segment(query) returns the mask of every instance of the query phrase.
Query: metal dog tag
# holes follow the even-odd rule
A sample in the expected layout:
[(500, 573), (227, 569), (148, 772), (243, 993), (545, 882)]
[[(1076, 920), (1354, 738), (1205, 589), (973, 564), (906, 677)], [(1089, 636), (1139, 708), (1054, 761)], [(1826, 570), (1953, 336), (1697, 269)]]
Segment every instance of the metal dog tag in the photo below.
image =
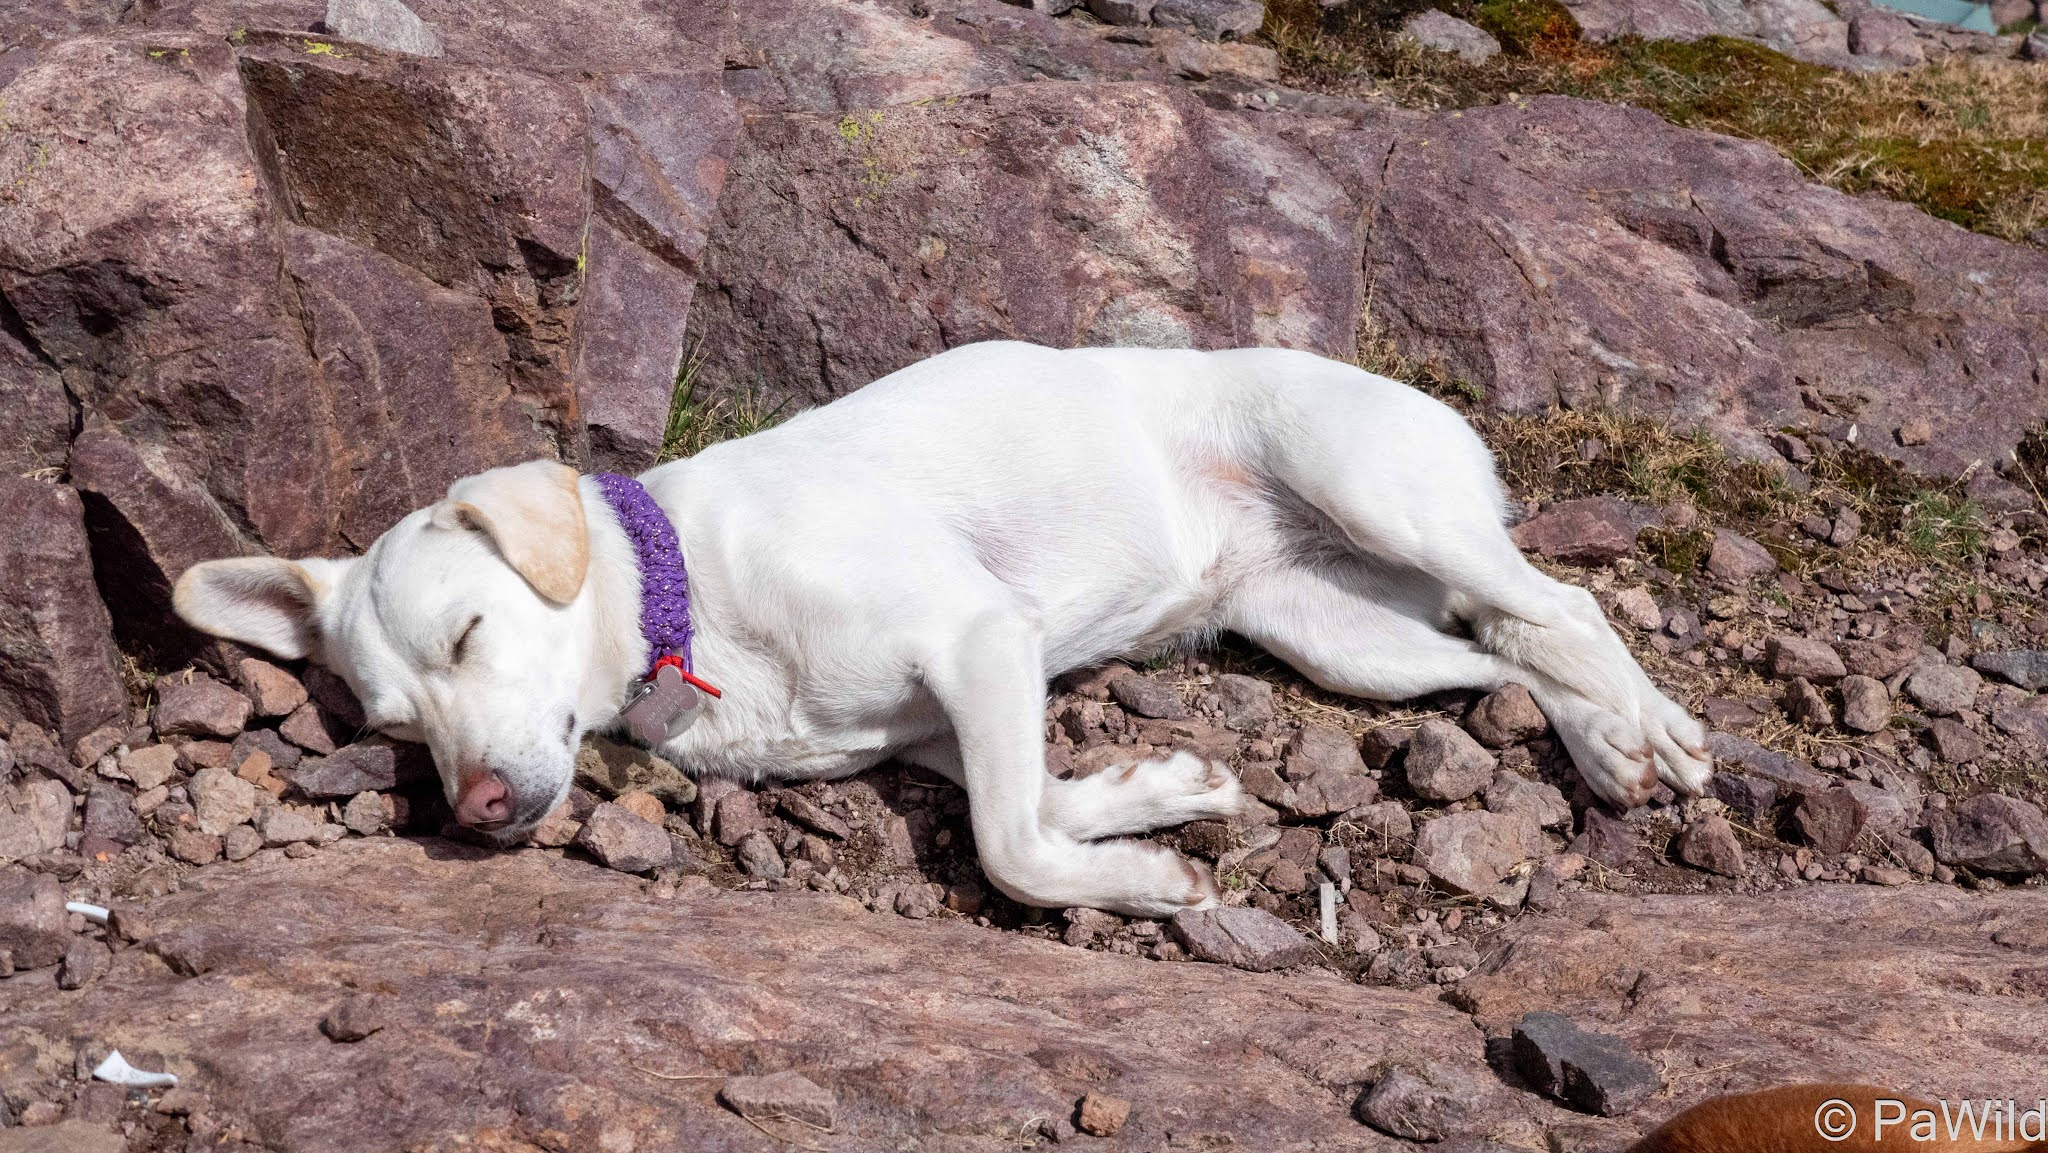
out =
[(641, 743), (650, 747), (658, 746), (687, 730), (703, 712), (705, 696), (685, 681), (677, 668), (665, 665), (657, 670), (654, 677), (644, 682), (621, 714), (632, 736)]

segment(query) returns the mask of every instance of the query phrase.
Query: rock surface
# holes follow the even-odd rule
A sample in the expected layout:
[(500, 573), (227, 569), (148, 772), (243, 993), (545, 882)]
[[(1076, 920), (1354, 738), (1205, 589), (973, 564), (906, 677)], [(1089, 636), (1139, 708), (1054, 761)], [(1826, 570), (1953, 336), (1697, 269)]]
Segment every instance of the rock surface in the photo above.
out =
[(0, 722), (26, 721), (56, 731), (66, 746), (119, 714), (126, 703), (109, 616), (94, 584), (82, 502), (74, 490), (42, 481), (0, 474), (0, 507), (8, 511), (0, 521)]
[[(1210, 1142), (1295, 1150), (1321, 1146), (1392, 1149), (1350, 1117), (1352, 1097), (1394, 1061), (1430, 1063), (1485, 1085), (1484, 1038), (1466, 1017), (1425, 993), (1363, 987), (1321, 974), (1274, 976), (1089, 953), (955, 924), (873, 915), (828, 896), (726, 894), (664, 901), (621, 875), (537, 853), (489, 854), (442, 842), (350, 841), (308, 860), (211, 867), (156, 905), (152, 942), (114, 954), (111, 969), (81, 994), (58, 994), (48, 980), (0, 981), (0, 1079), (13, 1099), (40, 1099), (48, 1070), (73, 1068), (75, 1037), (117, 1040), (126, 1052), (162, 1054), (163, 1065), (209, 1098), (214, 1117), (306, 1151), (451, 1146), (482, 1130), (583, 1149), (610, 1143), (723, 1151), (781, 1147), (714, 1100), (725, 1078), (751, 1070), (793, 1070), (837, 1098), (832, 1149), (879, 1151), (942, 1129), (967, 1149), (1015, 1148), (1015, 1134), (1032, 1118), (1069, 1117), (1085, 1092), (1136, 1102), (1119, 1138), (1143, 1148), (1202, 1132)], [(375, 973), (385, 1027), (355, 1044), (335, 1045), (314, 1027), (363, 975)], [(1489, 1123), (1535, 1131), (1559, 1110), (1506, 1094)], [(919, 971), (918, 997), (903, 997), (903, 967)], [(177, 1004), (171, 1018), (143, 1006)]]

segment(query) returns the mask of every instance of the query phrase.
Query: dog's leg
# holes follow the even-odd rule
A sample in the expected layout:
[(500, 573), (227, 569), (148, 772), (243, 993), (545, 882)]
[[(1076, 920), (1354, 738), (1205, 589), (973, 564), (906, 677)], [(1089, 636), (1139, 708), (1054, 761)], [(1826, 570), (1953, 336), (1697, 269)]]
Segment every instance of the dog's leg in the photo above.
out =
[[(1712, 772), (1703, 727), (1650, 682), (1586, 591), (1550, 579), (1525, 561), (1498, 519), (1502, 498), (1489, 451), (1457, 413), (1426, 397), (1350, 373), (1348, 388), (1312, 380), (1296, 390), (1300, 426), (1268, 444), (1269, 460), (1278, 480), (1333, 521), (1351, 547), (1394, 565), (1411, 567), (1441, 583), (1485, 649), (1612, 714), (1637, 731), (1626, 750), (1679, 792), (1698, 794)], [(1630, 789), (1609, 798), (1621, 804), (1646, 800), (1647, 790)]]
[(1372, 574), (1361, 565), (1334, 562), (1272, 569), (1251, 578), (1234, 590), (1224, 609), (1223, 626), (1250, 638), (1326, 690), (1372, 699), (1403, 700), (1452, 687), (1493, 690), (1510, 681), (1528, 679), (1528, 673), (1472, 641), (1450, 635), (1386, 602)]
[(938, 632), (920, 656), (923, 675), (957, 734), (962, 775), (968, 794), (972, 827), (984, 871), (994, 885), (1019, 902), (1050, 907), (1089, 906), (1141, 917), (1164, 917), (1180, 909), (1211, 904), (1218, 896), (1214, 880), (1207, 871), (1161, 846), (1135, 841), (1083, 842), (1041, 820), (1041, 810), (1050, 776), (1045, 772), (1043, 738), (1044, 681), (1042, 639), (1037, 628), (1010, 611), (997, 609), (980, 613), (962, 627)]
[(1043, 825), (1081, 841), (1139, 833), (1205, 819), (1227, 819), (1239, 813), (1245, 796), (1237, 778), (1225, 764), (1179, 750), (1167, 756), (1110, 768), (1078, 780), (1048, 779), (1040, 809)]

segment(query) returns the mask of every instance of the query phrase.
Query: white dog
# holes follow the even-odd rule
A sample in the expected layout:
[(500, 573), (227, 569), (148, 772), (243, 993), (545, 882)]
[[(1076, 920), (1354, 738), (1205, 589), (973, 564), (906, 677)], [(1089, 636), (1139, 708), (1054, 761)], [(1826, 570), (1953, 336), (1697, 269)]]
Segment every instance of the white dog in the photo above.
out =
[[(1236, 812), (1242, 793), (1230, 771), (1184, 753), (1071, 782), (1046, 774), (1042, 740), (1047, 680), (1058, 673), (1230, 631), (1260, 643), (1324, 689), (1392, 701), (1446, 689), (1527, 685), (1595, 791), (1617, 805), (1642, 803), (1658, 782), (1697, 795), (1711, 772), (1700, 725), (1653, 686), (1585, 591), (1549, 579), (1526, 563), (1502, 527), (1503, 499), (1487, 449), (1454, 410), (1400, 383), (1300, 351), (1053, 350), (1005, 341), (950, 350), (774, 428), (653, 470), (640, 479), (675, 528), (687, 566), (695, 671), (724, 692), (658, 751), (695, 772), (793, 781), (844, 776), (895, 756), (964, 785), (981, 862), (991, 882), (1020, 902), (1158, 916), (1215, 899), (1214, 879), (1173, 852), (1124, 835)], [(228, 559), (195, 566), (177, 584), (175, 606), (195, 628), (330, 667), (352, 685), (377, 729), (429, 745), (459, 820), (522, 835), (564, 799), (582, 734), (613, 726), (658, 655), (641, 626), (641, 553), (597, 480), (542, 460), (460, 480), (441, 503), (407, 516), (358, 559)]]

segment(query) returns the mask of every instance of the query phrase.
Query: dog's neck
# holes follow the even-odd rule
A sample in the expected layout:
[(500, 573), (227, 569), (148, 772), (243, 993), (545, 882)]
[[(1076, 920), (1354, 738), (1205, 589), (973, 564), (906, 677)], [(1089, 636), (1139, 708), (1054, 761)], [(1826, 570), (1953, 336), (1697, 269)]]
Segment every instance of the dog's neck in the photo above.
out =
[(640, 623), (640, 569), (637, 554), (618, 517), (593, 478), (586, 476), (580, 482), (590, 546), (590, 562), (581, 599), (587, 604), (588, 670), (580, 711), (594, 730), (612, 724), (633, 685), (646, 673), (653, 657)]

